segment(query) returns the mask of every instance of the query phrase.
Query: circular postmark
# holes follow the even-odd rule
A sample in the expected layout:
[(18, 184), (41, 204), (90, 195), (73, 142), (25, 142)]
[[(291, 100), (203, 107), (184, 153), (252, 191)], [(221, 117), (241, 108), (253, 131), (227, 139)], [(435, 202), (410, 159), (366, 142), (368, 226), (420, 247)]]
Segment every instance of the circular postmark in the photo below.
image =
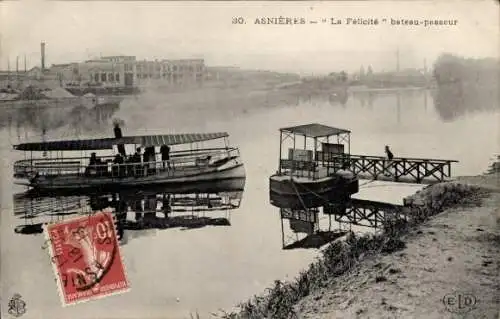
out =
[(466, 292), (456, 291), (455, 292), (448, 294), (444, 296), (442, 301), (448, 311), (454, 313), (460, 314), (464, 314), (472, 310), (477, 306), (478, 300), (474, 294)]

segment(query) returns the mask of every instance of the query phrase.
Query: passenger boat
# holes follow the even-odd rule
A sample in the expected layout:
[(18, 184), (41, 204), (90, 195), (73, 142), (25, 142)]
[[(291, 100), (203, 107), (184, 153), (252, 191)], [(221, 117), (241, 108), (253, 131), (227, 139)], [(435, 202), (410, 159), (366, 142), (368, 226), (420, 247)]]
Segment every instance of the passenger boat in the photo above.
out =
[[(315, 123), (280, 129), (280, 154), (278, 171), (270, 177), (270, 200), (272, 205), (283, 208), (304, 209), (322, 206), (332, 203), (344, 201), (359, 190), (358, 178), (350, 172), (344, 169), (349, 163), (350, 141), (350, 131)], [(287, 140), (293, 142), (292, 147), (288, 149), (288, 156), (282, 157), (282, 151)], [(297, 142), (303, 142), (303, 148), (297, 147)], [(309, 150), (307, 141), (313, 142)]]
[[(26, 159), (14, 162), (14, 177), (19, 184), (25, 185), (36, 191), (100, 191), (126, 187), (157, 186), (186, 189), (196, 189), (196, 184), (216, 183), (228, 180), (245, 178), (245, 170), (237, 147), (230, 147), (228, 139), (229, 135), (225, 132), (132, 136), (121, 136), (121, 129), (117, 135), (115, 127), (115, 138), (109, 138), (78, 140), (64, 140), (14, 145), (14, 149), (25, 152)], [(213, 148), (193, 148), (194, 143), (198, 145), (211, 140), (219, 141), (224, 139), (224, 146)], [(174, 147), (190, 145), (188, 150), (167, 151), (167, 156), (157, 151), (162, 146)], [(144, 147), (150, 156), (146, 157), (141, 154), (127, 155), (125, 149), (132, 146), (140, 150)], [(96, 151), (107, 152), (107, 154), (97, 157), (95, 152), (88, 156), (73, 157), (67, 152), (81, 152)], [(34, 153), (42, 153), (47, 156), (34, 155)]]

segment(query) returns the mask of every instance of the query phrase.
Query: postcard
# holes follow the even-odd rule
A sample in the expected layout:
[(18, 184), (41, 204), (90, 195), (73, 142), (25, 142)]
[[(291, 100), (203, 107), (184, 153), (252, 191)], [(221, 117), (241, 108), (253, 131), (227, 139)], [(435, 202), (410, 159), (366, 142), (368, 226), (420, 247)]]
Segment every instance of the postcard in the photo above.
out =
[(496, 260), (499, 256), (499, 200), (500, 38), (499, 5), (491, 1), (50, 1), (0, 1), (0, 306), (2, 318), (146, 319), (223, 318), (496, 318), (498, 313)]

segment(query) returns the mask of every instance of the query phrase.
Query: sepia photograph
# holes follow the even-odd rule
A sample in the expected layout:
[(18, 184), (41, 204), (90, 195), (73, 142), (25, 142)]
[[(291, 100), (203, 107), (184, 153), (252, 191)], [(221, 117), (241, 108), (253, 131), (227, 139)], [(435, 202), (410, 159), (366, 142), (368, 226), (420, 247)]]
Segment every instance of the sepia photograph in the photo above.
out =
[(446, 318), (491, 319), (500, 318), (500, 76), (500, 9), (498, 1), (100, 1), (24, 0), (0, 2), (0, 318), (101, 319), (219, 319)]

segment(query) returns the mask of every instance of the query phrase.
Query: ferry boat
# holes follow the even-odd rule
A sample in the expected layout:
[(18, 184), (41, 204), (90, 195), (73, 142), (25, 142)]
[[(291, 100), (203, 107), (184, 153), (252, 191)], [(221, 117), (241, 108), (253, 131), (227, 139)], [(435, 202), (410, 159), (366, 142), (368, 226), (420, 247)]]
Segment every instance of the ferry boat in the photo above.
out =
[[(129, 136), (121, 136), (121, 130), (117, 125), (114, 138), (108, 138), (77, 140), (64, 140), (29, 143), (14, 145), (14, 149), (25, 152), (26, 159), (14, 162), (14, 177), (17, 183), (28, 187), (36, 191), (102, 191), (125, 187), (160, 186), (183, 189), (193, 189), (200, 183), (215, 183), (226, 180), (245, 178), (244, 165), (240, 157), (239, 148), (230, 146), (227, 132)], [(224, 147), (208, 148), (193, 148), (194, 144), (198, 145), (211, 140), (224, 141)], [(75, 152), (99, 151), (108, 153), (98, 157), (95, 152), (88, 156), (72, 157), (66, 153)], [(170, 147), (190, 145), (188, 150), (170, 151)], [(125, 154), (126, 147), (134, 146), (138, 151), (134, 154)], [(33, 155), (42, 152), (45, 156)], [(147, 156), (141, 153), (143, 149)]]
[[(271, 204), (280, 208), (305, 209), (323, 206), (331, 203), (345, 201), (353, 194), (359, 192), (359, 182), (356, 176), (344, 168), (349, 164), (350, 140), (351, 131), (314, 123), (280, 129), (280, 150), (278, 171), (270, 177), (269, 182)], [(294, 144), (288, 150), (288, 156), (282, 156), (284, 144), (288, 140)], [(298, 143), (304, 144), (302, 148), (298, 147)]]

